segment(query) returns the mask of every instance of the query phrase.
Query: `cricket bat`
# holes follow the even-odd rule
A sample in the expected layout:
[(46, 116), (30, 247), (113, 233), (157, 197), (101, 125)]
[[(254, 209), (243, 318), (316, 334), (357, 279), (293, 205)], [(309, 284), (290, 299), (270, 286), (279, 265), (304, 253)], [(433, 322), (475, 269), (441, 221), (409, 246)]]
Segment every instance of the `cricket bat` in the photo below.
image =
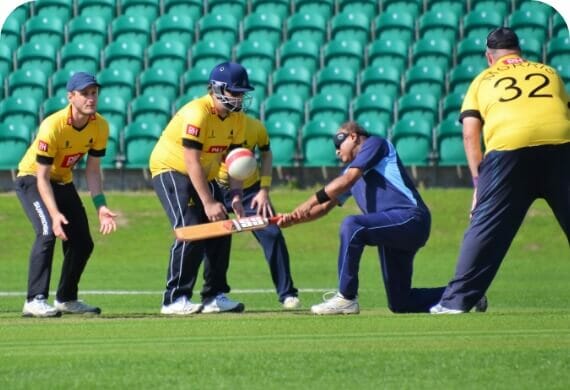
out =
[(189, 226), (174, 229), (174, 232), (177, 240), (184, 241), (193, 241), (213, 238), (240, 232), (262, 229), (271, 224), (275, 224), (280, 220), (279, 216), (269, 218), (265, 218), (260, 216), (252, 216), (250, 217), (238, 218)]

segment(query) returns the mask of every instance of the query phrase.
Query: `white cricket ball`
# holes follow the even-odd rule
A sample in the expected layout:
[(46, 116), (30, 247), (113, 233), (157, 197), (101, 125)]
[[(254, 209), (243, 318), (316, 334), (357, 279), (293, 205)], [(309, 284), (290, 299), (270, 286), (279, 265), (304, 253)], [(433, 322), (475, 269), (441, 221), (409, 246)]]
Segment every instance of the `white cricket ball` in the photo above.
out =
[(253, 152), (246, 148), (236, 148), (231, 151), (227, 156), (225, 160), (226, 165), (228, 170), (228, 174), (232, 177), (238, 180), (244, 180), (255, 172), (255, 170), (257, 167), (257, 162), (254, 156)]

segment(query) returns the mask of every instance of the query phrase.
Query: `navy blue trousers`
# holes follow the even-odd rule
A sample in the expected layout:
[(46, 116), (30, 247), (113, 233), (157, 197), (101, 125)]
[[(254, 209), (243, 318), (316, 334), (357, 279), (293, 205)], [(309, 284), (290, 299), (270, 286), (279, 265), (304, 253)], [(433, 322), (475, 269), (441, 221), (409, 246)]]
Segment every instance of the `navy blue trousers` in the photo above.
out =
[[(229, 264), (229, 256), (231, 244), (231, 235), (217, 238), (192, 242), (174, 241), (170, 249), (166, 288), (163, 298), (163, 304), (167, 306), (182, 296), (192, 297), (200, 265), (204, 260), (204, 284), (201, 292), (202, 300), (230, 290), (226, 277)], [(188, 176), (174, 171), (170, 171), (155, 176), (152, 180), (153, 186), (170, 221), (172, 228), (187, 226), (209, 222), (199, 198)], [(222, 194), (217, 184), (213, 181), (209, 184), (214, 197), (218, 202), (223, 202)]]
[[(52, 188), (57, 206), (69, 223), (62, 226), (69, 240), (61, 242), (64, 256), (60, 278), (56, 294), (56, 299), (61, 302), (77, 300), (79, 281), (94, 247), (85, 209), (73, 183), (63, 185), (52, 183)], [(29, 258), (29, 265), (27, 299), (30, 300), (39, 294), (47, 298), (49, 294), (49, 287), (52, 269), (54, 251), (56, 240), (53, 230), (51, 218), (37, 188), (37, 180), (35, 176), (30, 175), (17, 178), (16, 183), (16, 193), (35, 231), (35, 239)]]
[[(479, 180), (477, 192), (477, 204), (473, 212), (470, 224), (465, 233), (454, 277), (450, 282), (442, 298), (442, 305), (448, 308), (470, 310), (485, 293), (495, 276), (531, 204), (538, 198), (544, 198), (552, 210), (557, 220), (565, 233), (570, 246), (570, 142), (562, 145), (551, 145), (525, 148), (513, 151), (492, 151), (485, 156), (479, 168)], [(567, 248), (560, 248), (565, 254), (568, 258)]]
[[(269, 267), (272, 280), (277, 292), (279, 301), (282, 303), (287, 296), (298, 296), (298, 291), (294, 286), (290, 269), (290, 259), (285, 239), (280, 228), (276, 225), (270, 225), (263, 229), (252, 232), (258, 242), (262, 247), (266, 261)], [(257, 215), (257, 210), (251, 207), (251, 201), (260, 189), (260, 182), (257, 183), (245, 189), (242, 201), (245, 213), (248, 216)], [(231, 196), (228, 190), (223, 190), (226, 208), (231, 212)]]
[(399, 313), (426, 312), (440, 300), (445, 287), (431, 288), (412, 288), (413, 263), (415, 255), (419, 248), (423, 246), (429, 237), (431, 219), (428, 212), (415, 209), (394, 209), (371, 214), (349, 216), (343, 220), (340, 231), (340, 247), (338, 261), (339, 292), (347, 298), (352, 299), (357, 296), (359, 283), (358, 275), (361, 256), (365, 246), (377, 246), (382, 274), (390, 311)]

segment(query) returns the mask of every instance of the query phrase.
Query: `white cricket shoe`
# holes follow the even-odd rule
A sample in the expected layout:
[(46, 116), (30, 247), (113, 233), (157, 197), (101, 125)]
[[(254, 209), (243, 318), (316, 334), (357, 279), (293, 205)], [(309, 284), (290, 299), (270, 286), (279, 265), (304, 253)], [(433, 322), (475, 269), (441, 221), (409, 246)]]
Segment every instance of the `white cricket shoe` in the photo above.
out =
[(59, 317), (63, 314), (59, 310), (48, 304), (47, 301), (43, 295), (37, 295), (33, 300), (29, 301), (25, 301), (22, 314), (25, 317)]
[(202, 313), (210, 313), (233, 312), (243, 312), (245, 308), (244, 304), (239, 302), (233, 301), (227, 297), (226, 297), (224, 293), (221, 293), (216, 296), (206, 299), (203, 303)]
[[(430, 314), (462, 314), (466, 312), (462, 310), (446, 308), (439, 303), (438, 304), (430, 308)], [(486, 297), (487, 296), (483, 296), (475, 305), (473, 309), (476, 312), (485, 312), (488, 307), (488, 301)]]
[(357, 298), (351, 300), (343, 297), (340, 293), (336, 293), (333, 297), (320, 304), (314, 305), (311, 308), (311, 312), (315, 314), (321, 315), (342, 314), (359, 314), (359, 306)]
[(292, 310), (297, 309), (301, 306), (301, 302), (299, 298), (296, 296), (289, 296), (284, 299), (284, 300), (282, 304), (283, 309), (288, 310)]
[(63, 313), (68, 314), (92, 314), (97, 315), (101, 314), (101, 308), (89, 305), (80, 300), (75, 300), (64, 302), (60, 302), (55, 299), (54, 304), (55, 308)]
[(202, 308), (202, 304), (198, 303), (199, 304), (193, 303), (185, 296), (181, 296), (172, 303), (168, 305), (163, 305), (161, 309), (161, 314), (170, 315), (187, 315), (192, 314), (199, 313)]

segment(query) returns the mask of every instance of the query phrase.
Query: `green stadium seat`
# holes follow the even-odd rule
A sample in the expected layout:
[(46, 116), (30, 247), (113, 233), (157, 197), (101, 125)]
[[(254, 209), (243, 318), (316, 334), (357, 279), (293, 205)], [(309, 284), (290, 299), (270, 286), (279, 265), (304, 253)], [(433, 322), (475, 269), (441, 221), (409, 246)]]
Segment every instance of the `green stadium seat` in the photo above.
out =
[(328, 93), (320, 93), (315, 95), (309, 100), (308, 105), (309, 120), (314, 121), (334, 120), (335, 121), (341, 123), (349, 120), (349, 101), (344, 95)]
[(186, 93), (179, 97), (174, 103), (174, 107), (175, 111), (177, 111), (189, 102), (206, 94), (205, 86), (204, 88), (193, 87), (189, 89), (188, 89)]
[(66, 95), (59, 95), (46, 99), (42, 104), (41, 116), (40, 120), (42, 121), (48, 116), (55, 112), (59, 111), (65, 107), (69, 104), (69, 102)]
[(48, 81), (45, 73), (39, 69), (33, 68), (27, 69), (20, 69), (11, 73), (8, 78), (8, 92), (9, 96), (18, 97), (31, 97), (36, 101), (38, 105), (46, 98), (47, 94)]
[(111, 42), (104, 50), (104, 60), (106, 68), (125, 69), (130, 71), (134, 74), (140, 73), (144, 66), (144, 58), (143, 47), (135, 41), (131, 42)]
[(298, 11), (287, 19), (287, 35), (289, 40), (309, 42), (313, 42), (319, 46), (320, 46), (325, 42), (327, 31), (326, 20), (322, 15), (306, 12), (308, 13), (302, 13)]
[(403, 41), (396, 39), (377, 39), (370, 44), (368, 48), (368, 62), (369, 66), (380, 66), (395, 65), (402, 71), (406, 69), (408, 64), (408, 45)]
[(156, 41), (177, 42), (184, 45), (187, 48), (191, 46), (194, 42), (195, 36), (195, 28), (193, 19), (183, 14), (166, 14), (158, 18), (154, 24), (156, 35)]
[(15, 16), (14, 18), (15, 13), (13, 13), (7, 17), (4, 23), (1, 27), (1, 39), (0, 41), (7, 45), (12, 51), (16, 51), (20, 45), (22, 41), (21, 30), (22, 25)]
[(36, 42), (34, 43), (30, 42), (22, 45), (17, 49), (16, 56), (17, 64), (19, 69), (29, 69), (40, 70), (46, 74), (50, 74), (57, 68), (57, 60), (55, 47), (47, 42), (43, 43)]
[(77, 0), (78, 13), (83, 16), (95, 16), (103, 18), (107, 23), (111, 23), (117, 14), (116, 4), (116, 0)]
[(182, 84), (185, 92), (189, 90), (189, 89), (197, 87), (201, 89), (200, 96), (204, 95), (206, 92), (211, 68), (201, 67), (193, 67), (183, 74), (182, 79)]
[(437, 147), (439, 159), (438, 161), (438, 165), (443, 166), (467, 166), (467, 161), (463, 141), (463, 136), (462, 125), (458, 122), (457, 118), (442, 121), (436, 129), (437, 139)]
[(255, 88), (252, 92), (248, 93), (249, 96), (253, 94), (257, 96), (259, 101), (257, 102), (261, 103), (265, 98), (269, 88), (269, 77), (267, 73), (264, 68), (260, 67), (250, 66), (252, 67), (246, 67), (250, 84)]
[(7, 75), (12, 71), (14, 66), (13, 61), (12, 51), (8, 45), (2, 40), (0, 40), (0, 75)]
[(121, 15), (114, 19), (111, 25), (111, 34), (114, 43), (120, 43), (124, 42), (129, 44), (136, 43), (144, 48), (150, 43), (151, 37), (151, 26), (149, 20), (141, 16)]
[(306, 13), (315, 15), (319, 15), (326, 20), (330, 19), (334, 13), (335, 3), (334, 5), (335, 0), (294, 0), (295, 7), (296, 13)]
[(176, 71), (168, 67), (151, 67), (142, 72), (140, 76), (140, 84), (141, 94), (144, 94), (154, 96), (164, 96), (167, 100), (172, 101), (179, 95), (180, 89), (179, 76)]
[(109, 136), (107, 142), (105, 156), (102, 157), (100, 162), (103, 169), (110, 169), (117, 168), (118, 162), (122, 160), (121, 155), (121, 135), (122, 127), (118, 127), (115, 123), (109, 121)]
[(323, 50), (324, 64), (328, 67), (347, 67), (356, 73), (360, 70), (364, 63), (364, 54), (363, 47), (359, 41), (353, 40), (329, 40)]
[(366, 15), (371, 21), (376, 15), (380, 13), (379, 2), (375, 0), (339, 0), (338, 3), (339, 10), (341, 13), (346, 12), (360, 13)]
[(298, 127), (304, 122), (305, 114), (304, 98), (294, 94), (274, 94), (265, 99), (263, 106), (264, 106), (263, 111), (265, 121), (280, 119), (285, 121), (289, 121)]
[(50, 44), (57, 49), (64, 43), (64, 21), (54, 16), (38, 16), (40, 15), (32, 17), (26, 21), (24, 29), (26, 42), (43, 44), (47, 43)]
[(471, 10), (481, 11), (484, 10), (494, 10), (498, 12), (504, 16), (510, 13), (511, 9), (511, 0), (471, 0)]
[(35, 15), (51, 17), (54, 16), (62, 20), (66, 21), (70, 19), (73, 13), (73, 3), (68, 0), (37, 0), (33, 3), (34, 11)]
[(552, 18), (552, 38), (559, 37), (565, 38), (569, 36), (569, 30), (567, 25), (563, 17), (559, 13), (555, 13), (553, 17)]
[(415, 65), (408, 69), (408, 70), (405, 74), (405, 92), (410, 94), (419, 93), (423, 94), (426, 93), (432, 94), (437, 100), (445, 90), (446, 82), (446, 69), (435, 64), (430, 65)]
[(194, 20), (198, 20), (203, 14), (204, 6), (204, 2), (201, 0), (164, 0), (164, 9), (166, 13), (173, 15), (183, 15), (188, 17)]
[(274, 72), (272, 77), (273, 83), (273, 94), (294, 94), (300, 96), (306, 100), (312, 95), (312, 75), (310, 71), (302, 67), (281, 67)]
[(457, 92), (466, 91), (468, 87), (476, 76), (486, 68), (484, 67), (475, 65), (465, 64), (459, 64), (449, 72), (449, 92)]
[(469, 64), (475, 66), (487, 66), (487, 61), (484, 55), (486, 48), (486, 38), (476, 37), (468, 37), (460, 41), (457, 47), (457, 60), (458, 64)]
[(432, 127), (430, 123), (426, 121), (421, 116), (417, 117), (413, 116), (399, 120), (393, 127), (392, 141), (397, 150), (402, 163), (406, 166), (429, 166), (430, 160), (432, 153), (433, 136), (432, 135)]
[(60, 57), (61, 61), (60, 64), (63, 69), (79, 69), (93, 74), (97, 72), (100, 66), (100, 50), (96, 45), (88, 41), (84, 42), (72, 42), (63, 46), (60, 52)]
[(249, 40), (266, 41), (272, 44), (275, 49), (280, 45), (282, 38), (282, 28), (283, 30), (282, 21), (277, 14), (269, 13), (259, 13), (255, 12), (246, 16), (243, 22), (243, 28), (244, 38)]
[(361, 89), (363, 93), (372, 92), (377, 94), (382, 93), (392, 97), (396, 97), (400, 95), (401, 91), (401, 79), (402, 73), (399, 67), (395, 65), (385, 65), (387, 66), (378, 65), (376, 66), (370, 66), (363, 70), (360, 77), (361, 83)]
[(130, 169), (133, 168), (148, 168), (149, 158), (152, 151), (163, 130), (163, 126), (159, 122), (150, 121), (148, 122), (134, 122), (127, 126), (125, 130), (124, 142), (125, 144), (125, 160), (126, 168)]
[(540, 62), (544, 62), (544, 50), (542, 42), (527, 32), (519, 33), (519, 43), (522, 51), (522, 55), (527, 59), (531, 61)]
[(240, 42), (235, 49), (237, 62), (247, 68), (253, 67), (262, 68), (268, 73), (274, 69), (276, 54), (275, 56), (275, 49), (272, 43), (266, 40), (259, 40), (257, 39), (253, 40), (248, 38)]
[(317, 92), (325, 94), (329, 93), (332, 94), (341, 95), (351, 99), (356, 93), (356, 73), (349, 68), (332, 66), (334, 67), (324, 67), (316, 74), (316, 84)]
[[(518, 9), (522, 11), (526, 11), (544, 13), (549, 17), (552, 17), (556, 12), (554, 8), (548, 4), (539, 1), (533, 0), (515, 0), (515, 5)], [(520, 3), (517, 5), (516, 3)]]
[(20, 161), (26, 152), (30, 144), (31, 138), (31, 131), (24, 124), (16, 122), (11, 122), (9, 123), (0, 123), (0, 170), (16, 170)]
[(67, 89), (66, 87), (67, 83), (73, 74), (81, 69), (74, 70), (76, 69), (60, 69), (52, 74), (50, 78), (49, 84), (50, 91), (49, 95), (54, 96), (67, 95)]
[(416, 66), (428, 65), (429, 66), (435, 65), (446, 70), (453, 64), (453, 45), (445, 38), (421, 38), (415, 42), (412, 52), (412, 63)]
[(311, 41), (288, 40), (282, 44), (279, 50), (281, 67), (302, 67), (313, 73), (318, 69), (320, 56), (319, 47), (315, 42)]
[(243, 109), (247, 114), (252, 116), (258, 119), (261, 119), (261, 104), (266, 95), (257, 93), (254, 90), (246, 95), (245, 105)]
[(194, 44), (191, 51), (192, 55), (191, 62), (192, 60), (192, 66), (198, 68), (203, 67), (211, 69), (218, 64), (227, 61), (231, 60), (231, 47), (226, 42), (220, 41), (199, 41), (195, 44)]
[(452, 11), (455, 15), (459, 16), (465, 14), (467, 7), (467, 2), (458, 1), (454, 0), (426, 0), (426, 6), (429, 11)]
[(570, 82), (570, 62), (567, 61), (556, 65), (555, 68), (556, 70), (559, 74), (566, 86), (567, 91), (570, 95), (570, 89), (568, 89), (568, 85)]
[(211, 14), (227, 14), (232, 15), (238, 20), (242, 20), (247, 10), (247, 0), (234, 0), (230, 1), (224, 0), (207, 0), (208, 8), (208, 12)]
[(514, 29), (517, 34), (521, 34), (532, 35), (542, 43), (548, 35), (549, 17), (547, 13), (536, 9), (534, 10), (517, 10), (510, 14), (509, 21), (510, 27)]
[(483, 10), (473, 10), (466, 15), (463, 19), (463, 37), (470, 37), (479, 38), (485, 40), (490, 31), (500, 26), (504, 26), (505, 15), (500, 13), (500, 11), (492, 9), (487, 9)]
[(420, 93), (414, 93), (410, 94), (407, 94), (401, 97), (398, 101), (398, 120), (405, 120), (407, 117), (420, 118), (431, 126), (435, 122), (438, 117), (439, 107), (439, 101), (433, 94), (427, 93), (422, 94)]
[(21, 124), (28, 129), (36, 129), (38, 124), (39, 104), (35, 99), (29, 96), (18, 97), (14, 96), (9, 96), (0, 102), (0, 122), (7, 124)]
[(354, 120), (360, 123), (369, 122), (371, 123), (380, 122), (384, 124), (384, 131), (392, 123), (393, 119), (394, 106), (395, 100), (390, 96), (385, 94), (373, 92), (368, 92), (358, 96), (353, 100), (352, 109)]
[(98, 102), (98, 106), (97, 111), (102, 115), (110, 122), (114, 123), (121, 128), (127, 123), (127, 112), (128, 108), (127, 103), (121, 96), (117, 95), (112, 95), (103, 89)]
[(187, 48), (184, 44), (177, 41), (157, 41), (148, 47), (147, 51), (148, 65), (152, 68), (168, 68), (175, 72), (177, 75), (181, 75), (187, 68)]
[(272, 153), (274, 167), (291, 167), (295, 165), (298, 152), (298, 131), (296, 126), (292, 122), (290, 122), (279, 118), (267, 121), (265, 123), (270, 140), (270, 146)]
[(415, 21), (413, 16), (406, 12), (386, 11), (380, 14), (375, 20), (375, 26), (376, 39), (385, 39), (402, 40), (408, 45), (415, 40)]
[(383, 122), (380, 122), (374, 119), (370, 120), (365, 117), (357, 122), (365, 129), (366, 129), (369, 134), (382, 137), (384, 138), (388, 138), (388, 130), (390, 125)]
[(170, 100), (163, 96), (156, 94), (148, 95), (150, 94), (142, 94), (133, 100), (130, 105), (131, 107), (131, 122), (146, 122), (154, 120), (164, 125), (169, 121), (172, 115)]
[(252, 0), (252, 11), (258, 13), (273, 13), (279, 16), (280, 20), (285, 20), (289, 16), (290, 12), (290, 0)]
[(407, 13), (415, 19), (418, 17), (423, 9), (423, 0), (383, 0), (382, 5), (385, 12)]
[[(419, 35), (424, 39), (428, 39), (432, 38), (439, 39), (444, 39), (449, 42), (455, 42), (459, 36), (459, 21), (460, 17), (458, 16), (464, 13), (457, 14), (450, 8), (448, 2), (437, 2), (436, 4), (444, 5), (446, 9), (432, 9), (421, 16), (419, 22)], [(461, 2), (454, 2), (452, 3), (463, 5)]]
[[(97, 80), (102, 85), (101, 92), (101, 96), (116, 96), (121, 98), (126, 102), (130, 101), (135, 94), (135, 73), (129, 69), (123, 68), (107, 68), (98, 73)], [(100, 98), (99, 102), (101, 102)]]
[(337, 157), (335, 147), (333, 141), (333, 136), (337, 131), (340, 123), (330, 119), (326, 120), (313, 120), (306, 123), (302, 130), (302, 148), (304, 160), (302, 164), (306, 167), (318, 167), (322, 166), (329, 167), (338, 166), (340, 162)]
[(547, 44), (546, 54), (548, 63), (556, 65), (566, 62), (566, 63), (570, 62), (570, 35), (565, 37), (556, 37), (550, 40)]
[(83, 43), (88, 42), (93, 44), (100, 48), (104, 48), (107, 43), (108, 35), (108, 25), (105, 20), (101, 16), (81, 15), (72, 19), (67, 25), (68, 35), (68, 40), (71, 42)]
[(458, 120), (461, 108), (465, 95), (466, 91), (459, 92), (452, 92), (446, 95), (443, 100), (442, 107), (442, 120), (451, 119)]
[(331, 21), (331, 36), (333, 40), (340, 41), (358, 41), (363, 47), (367, 44), (370, 38), (370, 29), (371, 19), (365, 14), (358, 12), (346, 11), (335, 15)]
[(139, 17), (143, 17), (149, 21), (155, 20), (160, 14), (160, 0), (121, 0), (120, 4), (121, 8), (121, 14), (129, 16)]
[(23, 25), (26, 21), (32, 14), (31, 9), (31, 3), (27, 2), (26, 2), (13, 9), (9, 15), (7, 15), (7, 19), (11, 19), (15, 21), (16, 21), (19, 26)]
[(200, 40), (205, 42), (214, 41), (220, 41), (232, 46), (237, 42), (239, 27), (238, 19), (230, 14), (218, 13), (216, 14), (209, 14), (205, 15), (198, 20), (198, 28)]

